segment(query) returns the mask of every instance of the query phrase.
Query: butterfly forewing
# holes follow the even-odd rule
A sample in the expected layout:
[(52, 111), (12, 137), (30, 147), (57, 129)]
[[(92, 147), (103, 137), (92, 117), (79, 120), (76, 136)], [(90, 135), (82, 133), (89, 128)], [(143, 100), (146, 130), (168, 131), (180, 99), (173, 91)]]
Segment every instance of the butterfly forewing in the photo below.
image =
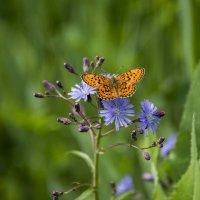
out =
[(119, 81), (128, 81), (132, 83), (132, 84), (136, 83), (141, 80), (145, 72), (144, 68), (135, 68), (137, 69), (133, 69), (126, 72), (118, 76), (117, 79)]
[(110, 79), (102, 75), (92, 74), (84, 74), (80, 77), (82, 77), (82, 80), (92, 87), (98, 87), (103, 84), (109, 83), (110, 81)]

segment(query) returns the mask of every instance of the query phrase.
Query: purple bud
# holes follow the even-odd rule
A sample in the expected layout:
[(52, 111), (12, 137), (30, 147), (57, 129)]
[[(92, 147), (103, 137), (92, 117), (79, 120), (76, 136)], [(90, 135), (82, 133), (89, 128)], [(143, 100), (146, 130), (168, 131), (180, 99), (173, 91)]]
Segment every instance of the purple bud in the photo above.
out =
[(79, 123), (80, 125), (84, 126), (88, 123), (84, 120), (81, 120)]
[(59, 117), (58, 119), (57, 117), (57, 121), (60, 123), (67, 125), (68, 125), (72, 122), (68, 119), (63, 117)]
[(105, 60), (104, 57), (100, 57), (98, 60), (96, 66), (97, 64), (97, 67), (103, 66), (101, 65), (103, 64)]
[(163, 148), (163, 144), (159, 144), (159, 147), (162, 148)]
[(90, 60), (89, 62), (88, 58), (84, 57), (83, 60), (83, 70), (86, 74), (89, 70), (90, 64)]
[(45, 96), (41, 93), (33, 93), (33, 96), (39, 98), (44, 98)]
[(144, 157), (146, 160), (150, 160), (151, 158), (150, 154), (148, 152), (144, 152)]
[(159, 111), (154, 113), (153, 114), (153, 115), (159, 117), (157, 118), (161, 118), (165, 116), (165, 112), (163, 111)]
[(89, 130), (88, 126), (82, 126), (82, 124), (79, 128), (79, 132), (87, 132)]
[(142, 175), (142, 179), (145, 181), (153, 182), (154, 180), (154, 176), (149, 173), (145, 173)]
[(63, 192), (54, 191), (52, 194), (54, 197), (58, 197), (63, 195)]
[(101, 124), (96, 124), (95, 123), (94, 128), (99, 129), (101, 128)]
[(80, 104), (76, 102), (74, 106), (75, 110), (77, 113), (80, 112)]
[(47, 80), (43, 80), (43, 84), (45, 88), (46, 87), (48, 90), (53, 91), (56, 89), (54, 85), (48, 81)]
[(64, 88), (60, 80), (57, 80), (56, 83), (59, 88), (63, 89)]
[(100, 58), (100, 56), (95, 56), (95, 62), (98, 62)]
[(75, 69), (69, 64), (68, 63), (64, 63), (64, 67), (71, 73), (76, 74)]
[(158, 140), (158, 144), (162, 144), (164, 142), (165, 138), (164, 137), (160, 137)]

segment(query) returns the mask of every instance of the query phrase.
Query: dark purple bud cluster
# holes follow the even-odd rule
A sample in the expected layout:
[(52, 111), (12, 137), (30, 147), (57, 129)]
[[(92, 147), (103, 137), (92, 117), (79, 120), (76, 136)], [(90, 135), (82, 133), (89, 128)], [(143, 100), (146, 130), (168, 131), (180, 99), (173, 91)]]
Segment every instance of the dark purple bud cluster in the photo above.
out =
[(60, 197), (65, 193), (63, 192), (54, 191), (52, 194), (53, 197), (52, 200), (58, 200), (59, 198)]
[(133, 141), (137, 141), (137, 134), (143, 134), (144, 133), (144, 129), (139, 127), (139, 128), (136, 129), (131, 132), (131, 138)]

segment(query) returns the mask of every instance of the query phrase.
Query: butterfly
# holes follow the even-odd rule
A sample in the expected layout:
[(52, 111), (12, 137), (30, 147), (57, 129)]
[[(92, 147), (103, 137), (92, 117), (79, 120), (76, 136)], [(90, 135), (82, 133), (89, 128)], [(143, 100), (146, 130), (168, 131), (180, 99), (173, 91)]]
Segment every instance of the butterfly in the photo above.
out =
[(103, 75), (93, 74), (83, 74), (81, 77), (84, 82), (90, 86), (94, 88), (97, 88), (97, 93), (98, 97), (104, 100), (109, 100), (114, 99), (120, 97), (125, 98), (129, 97), (135, 93), (136, 91), (135, 83), (139, 82), (142, 78), (144, 76), (145, 70), (144, 68), (136, 68), (128, 71), (118, 76), (115, 76), (115, 75), (110, 78)]

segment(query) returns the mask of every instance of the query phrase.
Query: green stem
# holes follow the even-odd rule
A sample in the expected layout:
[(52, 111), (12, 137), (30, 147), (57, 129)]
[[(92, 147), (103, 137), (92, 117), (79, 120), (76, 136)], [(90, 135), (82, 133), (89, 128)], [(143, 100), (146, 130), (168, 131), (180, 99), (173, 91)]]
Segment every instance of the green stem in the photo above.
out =
[[(99, 192), (98, 188), (99, 178), (99, 148), (101, 136), (101, 132), (102, 128), (100, 129), (99, 130), (99, 131), (96, 137), (95, 144), (95, 148), (96, 146), (94, 153), (94, 167), (93, 182), (93, 186), (95, 190), (94, 191), (95, 196), (95, 200), (99, 200)], [(102, 119), (100, 122), (102, 126)]]

